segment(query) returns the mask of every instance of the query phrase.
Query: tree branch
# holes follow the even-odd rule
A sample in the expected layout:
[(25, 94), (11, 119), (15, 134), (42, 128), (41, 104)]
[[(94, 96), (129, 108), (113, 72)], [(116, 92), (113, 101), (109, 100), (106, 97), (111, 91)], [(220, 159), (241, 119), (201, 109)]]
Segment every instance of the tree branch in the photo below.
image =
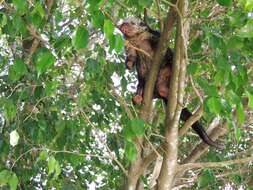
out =
[[(182, 164), (192, 163), (196, 161), (198, 159), (205, 153), (208, 151), (209, 147), (210, 146), (203, 142), (202, 142), (198, 144), (191, 152), (182, 162)], [(215, 141), (217, 139), (221, 136), (225, 135), (227, 132), (228, 131), (226, 125), (225, 127), (220, 125), (220, 121), (214, 120), (212, 124), (210, 125), (209, 129), (212, 128), (213, 128), (210, 134), (209, 135), (210, 138)], [(181, 169), (179, 172), (178, 170), (175, 178), (174, 181), (175, 186), (178, 186), (178, 179), (182, 177), (184, 175), (185, 171), (181, 171)]]
[(178, 142), (178, 128), (184, 93), (185, 80), (186, 72), (186, 66), (188, 61), (187, 54), (187, 47), (189, 31), (189, 22), (182, 17), (186, 14), (188, 7), (188, 1), (179, 0), (177, 4), (178, 10), (177, 30), (176, 39), (175, 49), (176, 51), (173, 59), (172, 74), (170, 82), (170, 85), (167, 109), (166, 108), (165, 131), (165, 151), (162, 165), (159, 177), (158, 178), (157, 190), (167, 190), (172, 188), (173, 182), (174, 177), (176, 173), (177, 164)]
[(165, 20), (164, 29), (159, 40), (158, 47), (154, 55), (153, 61), (144, 90), (144, 99), (142, 111), (142, 115), (141, 113), (143, 119), (148, 119), (151, 112), (151, 104), (153, 97), (153, 93), (156, 80), (159, 70), (162, 58), (163, 58), (167, 49), (167, 45), (169, 37), (170, 36), (173, 25), (176, 19), (176, 13), (174, 8), (171, 8), (170, 12), (167, 14), (167, 18)]
[[(196, 146), (191, 152), (188, 156), (188, 157), (183, 160), (182, 162), (183, 164), (185, 163), (194, 162), (198, 159), (207, 151), (209, 147), (210, 146), (203, 142), (202, 142), (197, 145)], [(226, 126), (222, 126), (218, 124), (216, 124), (212, 131), (209, 135), (211, 139), (215, 141), (216, 140), (220, 137), (226, 134), (227, 132), (228, 131)]]
[[(152, 103), (154, 88), (156, 80), (159, 70), (162, 59), (164, 56), (167, 49), (167, 45), (169, 37), (170, 34), (174, 23), (176, 18), (175, 17), (175, 12), (174, 8), (171, 8), (171, 9), (167, 15), (167, 17), (165, 20), (165, 24), (164, 29), (159, 40), (158, 47), (155, 52), (152, 64), (144, 90), (143, 105), (141, 109), (141, 113), (140, 116), (145, 122), (149, 122), (151, 117), (150, 116), (152, 108)], [(143, 166), (142, 168), (143, 160), (142, 156), (143, 150), (142, 148), (143, 138), (138, 137), (140, 138), (135, 139), (135, 144), (137, 151), (136, 159), (135, 161), (131, 163), (128, 174), (128, 179), (126, 187), (126, 189), (135, 189), (139, 178), (143, 173), (145, 169)]]
[(211, 162), (195, 163), (190, 163), (184, 164), (179, 166), (178, 171), (181, 172), (192, 169), (199, 168), (210, 168), (221, 167), (225, 167), (230, 165), (237, 164), (247, 163), (253, 161), (253, 156), (244, 158), (241, 159), (229, 160), (221, 162)]

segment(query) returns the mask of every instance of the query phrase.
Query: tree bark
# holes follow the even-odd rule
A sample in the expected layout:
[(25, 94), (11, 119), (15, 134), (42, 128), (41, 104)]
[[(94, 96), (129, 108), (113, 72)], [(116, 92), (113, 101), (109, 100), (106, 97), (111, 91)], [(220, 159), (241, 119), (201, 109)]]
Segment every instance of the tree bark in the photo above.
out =
[(188, 21), (183, 18), (186, 14), (188, 6), (188, 1), (184, 0), (179, 0), (177, 3), (177, 11), (178, 16), (177, 21), (177, 29), (175, 49), (176, 50), (174, 58), (173, 63), (172, 75), (170, 83), (170, 93), (168, 99), (168, 103), (166, 111), (165, 130), (165, 148), (163, 156), (163, 161), (162, 166), (158, 180), (158, 190), (168, 190), (172, 188), (173, 184), (173, 180), (176, 173), (177, 165), (178, 143), (178, 128), (180, 115), (183, 103), (183, 99), (184, 91), (186, 70), (187, 60), (187, 46), (189, 31), (189, 25)]
[[(141, 113), (140, 117), (146, 122), (148, 123), (151, 117), (150, 117), (152, 109), (152, 104), (154, 88), (156, 79), (159, 71), (160, 65), (167, 49), (167, 45), (168, 41), (173, 25), (175, 21), (175, 9), (171, 8), (170, 12), (167, 14), (167, 18), (165, 20), (165, 26), (163, 31), (159, 40), (158, 47), (156, 51), (154, 56), (152, 65), (149, 74), (144, 90), (144, 96), (143, 105), (141, 109)], [(142, 167), (143, 157), (142, 159), (143, 149), (142, 151), (143, 143), (143, 139), (142, 137), (135, 140), (135, 144), (137, 151), (137, 153), (136, 160), (132, 162), (129, 168), (127, 179), (127, 182), (125, 186), (125, 190), (137, 190), (138, 180), (145, 170), (146, 169)]]

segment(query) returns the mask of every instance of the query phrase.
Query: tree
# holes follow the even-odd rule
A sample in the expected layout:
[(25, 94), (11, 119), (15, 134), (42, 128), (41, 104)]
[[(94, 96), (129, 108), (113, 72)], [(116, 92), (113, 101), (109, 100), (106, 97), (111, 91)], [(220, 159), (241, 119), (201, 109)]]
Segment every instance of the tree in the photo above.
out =
[[(0, 187), (4, 189), (87, 189), (159, 189), (224, 189), (227, 185), (235, 188), (252, 189), (253, 184), (252, 169), (252, 139), (253, 77), (252, 73), (253, 27), (252, 18), (253, 4), (251, 0), (241, 0), (237, 2), (230, 0), (204, 1), (130, 0), (43, 1), (3, 0), (0, 4), (0, 91), (0, 122)], [(131, 99), (136, 81), (135, 73), (126, 72), (124, 65), (124, 40), (117, 26), (120, 20), (130, 16), (141, 17), (153, 28), (162, 31), (158, 49), (153, 58), (153, 63), (145, 89), (144, 104), (140, 106), (132, 106)], [(160, 100), (152, 100), (152, 93), (160, 62), (168, 46), (174, 49), (173, 78), (170, 87), (169, 103), (166, 107)], [(209, 126), (208, 131), (212, 139), (222, 142), (226, 146), (222, 151), (207, 146), (189, 129), (192, 123), (200, 119), (204, 126)], [(195, 113), (186, 123), (179, 123), (179, 117), (183, 104)]]

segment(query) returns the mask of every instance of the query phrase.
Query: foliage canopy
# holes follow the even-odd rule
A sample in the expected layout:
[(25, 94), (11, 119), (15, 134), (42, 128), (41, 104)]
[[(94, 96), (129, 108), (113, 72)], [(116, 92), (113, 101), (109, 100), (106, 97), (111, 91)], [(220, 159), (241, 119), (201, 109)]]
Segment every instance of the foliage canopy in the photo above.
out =
[[(164, 105), (159, 101), (155, 101), (153, 119), (153, 123), (147, 123), (138, 117), (139, 107), (135, 107), (130, 103), (136, 81), (135, 74), (124, 70), (124, 40), (114, 24), (127, 17), (143, 15), (144, 7), (148, 12), (147, 22), (151, 27), (157, 29), (161, 27), (159, 20), (165, 17), (171, 3), (166, 0), (88, 0), (81, 1), (69, 0), (30, 0), (2, 0), (0, 4), (0, 110), (0, 187), (11, 190), (39, 188), (44, 189), (88, 189), (95, 185), (97, 189), (120, 189), (124, 183), (125, 173), (131, 161), (135, 160), (136, 152), (134, 138), (141, 136), (147, 138), (147, 144), (152, 144), (151, 149), (162, 143), (164, 132)], [(225, 136), (219, 140), (226, 144), (226, 150), (220, 151), (211, 148), (198, 159), (204, 162), (217, 162), (234, 159), (238, 159), (251, 155), (252, 148), (253, 88), (253, 0), (239, 0), (235, 2), (231, 0), (204, 1), (192, 0), (189, 5), (190, 35), (188, 51), (189, 63), (187, 70), (188, 79), (184, 104), (192, 110), (201, 105), (200, 96), (204, 99), (204, 112), (202, 122), (206, 127), (216, 118), (220, 119), (227, 131)], [(236, 188), (241, 186), (245, 189), (251, 189), (253, 185), (252, 164), (242, 163), (223, 167), (191, 170), (180, 184), (184, 187), (198, 189), (214, 189), (223, 188), (228, 184)], [(179, 159), (181, 161), (188, 157), (200, 139), (189, 132), (180, 138)], [(147, 174), (141, 179), (148, 190), (152, 168), (148, 168)], [(174, 29), (168, 46), (174, 47)], [(195, 175), (193, 182), (189, 181)]]

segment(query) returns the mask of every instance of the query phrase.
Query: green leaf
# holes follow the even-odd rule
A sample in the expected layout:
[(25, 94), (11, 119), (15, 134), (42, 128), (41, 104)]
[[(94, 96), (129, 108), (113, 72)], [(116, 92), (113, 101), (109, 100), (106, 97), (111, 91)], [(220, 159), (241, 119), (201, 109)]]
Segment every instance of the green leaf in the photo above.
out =
[(55, 47), (57, 51), (66, 51), (68, 47), (69, 48), (71, 45), (71, 40), (69, 36), (65, 35), (64, 35), (60, 37), (55, 40), (54, 47)]
[(36, 67), (36, 69), (38, 73), (38, 75), (40, 75), (45, 72), (53, 65), (55, 61), (55, 57), (54, 56), (49, 50), (45, 48), (41, 48), (36, 55), (35, 61)]
[(143, 136), (145, 132), (145, 124), (143, 120), (141, 119), (134, 119), (132, 120), (131, 121), (131, 128), (133, 132), (134, 132), (136, 136)]
[(229, 49), (233, 49), (237, 50), (236, 49), (240, 50), (243, 46), (243, 40), (237, 36), (233, 36), (228, 40), (227, 44), (227, 48)]
[(90, 91), (89, 87), (84, 87), (86, 88), (83, 88), (79, 94), (78, 99), (78, 105), (79, 107), (83, 107), (87, 105), (89, 101), (89, 97)]
[(245, 86), (245, 84), (248, 84), (248, 72), (246, 68), (247, 67), (241, 66), (243, 65), (238, 65), (237, 67), (240, 77), (242, 81), (242, 84), (240, 85)]
[(30, 17), (32, 24), (38, 28), (42, 28), (44, 23), (43, 24), (43, 19), (40, 15), (35, 9), (34, 12), (33, 10), (30, 16)]
[(48, 161), (48, 175), (55, 173), (54, 174), (54, 178), (57, 178), (61, 172), (61, 169), (58, 161), (52, 156), (51, 156)]
[(223, 6), (230, 6), (232, 4), (232, 0), (217, 0), (218, 3)]
[(217, 49), (221, 48), (222, 40), (219, 36), (212, 34), (210, 37), (209, 42), (210, 40), (210, 45), (213, 49)]
[(241, 76), (239, 75), (234, 75), (232, 79), (233, 82), (235, 86), (235, 89), (237, 89), (243, 86), (244, 84)]
[(125, 150), (125, 154), (128, 160), (132, 161), (135, 160), (137, 153), (137, 151), (135, 147), (134, 143), (126, 141)]
[(14, 119), (16, 115), (17, 109), (16, 111), (16, 106), (14, 104), (12, 100), (6, 99), (4, 101), (4, 114), (7, 119), (10, 120)]
[(222, 99), (221, 101), (222, 105), (223, 109), (222, 107), (222, 112), (226, 114), (225, 115), (229, 116), (231, 114), (232, 108), (228, 101), (226, 99)]
[(4, 170), (0, 172), (0, 186), (9, 184), (10, 188), (10, 190), (16, 190), (17, 188), (18, 183), (18, 179), (15, 173), (12, 172), (7, 170)]
[(212, 97), (207, 100), (207, 105), (210, 111), (211, 112), (217, 114), (219, 114), (220, 113), (222, 109), (222, 105), (219, 99), (215, 97)]
[(229, 129), (233, 129), (235, 127), (235, 123), (232, 121), (230, 120), (232, 119), (227, 118), (226, 120), (228, 128)]
[(200, 38), (196, 38), (198, 39), (195, 39), (191, 45), (191, 50), (195, 53), (200, 51), (201, 49), (201, 44), (202, 40)]
[(124, 41), (121, 35), (117, 34), (115, 37), (115, 46), (114, 47), (116, 52), (119, 53), (123, 50), (124, 45)]
[(197, 63), (189, 63), (191, 64), (187, 65), (187, 73), (192, 74), (190, 75), (194, 75), (198, 70), (199, 66)]
[(218, 70), (214, 77), (214, 80), (216, 85), (224, 85), (224, 81), (225, 83), (224, 79), (225, 75), (226, 76), (223, 70)]
[(0, 14), (0, 28), (1, 28), (7, 24), (7, 18), (5, 14), (1, 13)]
[(138, 4), (143, 7), (147, 7), (151, 6), (153, 1), (151, 0), (138, 0)]
[(36, 11), (40, 16), (42, 19), (45, 15), (45, 11), (40, 2), (37, 2), (33, 11)]
[(19, 59), (16, 59), (14, 62), (14, 64), (10, 66), (9, 71), (9, 76), (10, 80), (15, 81), (19, 80), (21, 77), (27, 73), (27, 67), (25, 63), (24, 64), (23, 60)]
[(90, 7), (89, 5), (89, 9), (92, 11), (90, 12), (97, 11), (100, 5), (101, 1), (102, 0), (88, 0)]
[(48, 161), (48, 175), (49, 175), (53, 173), (54, 173), (55, 169), (56, 162), (57, 162), (53, 156), (51, 156)]
[(0, 172), (0, 185), (6, 185), (11, 177), (12, 173), (11, 172), (7, 170), (4, 170)]
[(214, 85), (210, 85), (210, 84), (207, 80), (202, 78), (198, 78), (197, 80), (198, 84), (202, 87), (205, 93), (209, 96), (216, 97), (218, 96), (218, 92), (216, 87)]
[(12, 173), (12, 174), (8, 182), (9, 186), (10, 186), (10, 190), (16, 190), (18, 185), (18, 178), (15, 173)]
[(61, 120), (58, 120), (55, 125), (56, 125), (55, 128), (55, 129), (57, 133), (57, 135), (63, 134), (62, 133), (66, 127), (66, 125), (65, 121)]
[(245, 119), (245, 114), (244, 113), (243, 106), (240, 102), (240, 104), (237, 104), (236, 111), (237, 120), (240, 125), (244, 123)]
[(208, 186), (210, 184), (214, 183), (215, 181), (215, 177), (212, 171), (208, 169), (205, 169), (201, 174), (199, 178), (198, 179), (198, 187), (200, 188), (204, 188)]
[(123, 135), (126, 140), (131, 141), (132, 141), (133, 138), (136, 137), (136, 136), (132, 129), (131, 124), (129, 124), (123, 128)]
[(132, 139), (138, 136), (142, 136), (144, 135), (146, 126), (143, 120), (135, 118), (136, 119), (134, 119), (129, 122), (127, 122), (127, 126), (125, 126), (123, 130), (123, 134), (126, 140), (131, 141), (132, 141)]
[(228, 63), (228, 61), (226, 57), (222, 55), (220, 55), (216, 58), (216, 62), (214, 63), (216, 63), (216, 67), (223, 70), (226, 70), (226, 72), (230, 71), (230, 67), (231, 67)]
[(58, 86), (58, 82), (56, 81), (47, 81), (45, 85), (45, 94), (46, 96), (50, 96), (53, 95), (56, 90)]
[(88, 60), (87, 58), (85, 71), (87, 74), (87, 71), (90, 75), (94, 75), (93, 74), (97, 76), (99, 73), (100, 75), (101, 70), (100, 70), (101, 68), (98, 61), (94, 59), (90, 58)]
[(61, 169), (60, 165), (58, 161), (56, 161), (55, 167), (55, 171), (54, 178), (56, 178), (60, 175), (61, 171)]
[(248, 97), (248, 104), (249, 108), (253, 108), (253, 94), (248, 91), (246, 93)]
[(87, 30), (84, 26), (79, 26), (76, 31), (74, 36), (72, 40), (72, 43), (76, 50), (78, 50), (82, 49), (86, 47), (88, 43), (88, 40), (89, 34)]
[(241, 28), (238, 32), (238, 36), (244, 38), (252, 38), (253, 36), (253, 22), (249, 22)]
[(92, 23), (94, 27), (98, 28), (102, 28), (104, 24), (104, 15), (100, 12), (102, 11), (96, 11), (91, 15), (92, 17)]
[(111, 38), (112, 34), (113, 36), (114, 27), (113, 23), (109, 20), (105, 20), (104, 25), (104, 32), (106, 36), (108, 39)]
[(119, 50), (119, 49), (122, 44), (120, 43), (122, 43), (121, 39), (113, 34), (114, 28), (114, 27), (113, 23), (109, 20), (105, 20), (103, 30), (104, 28), (104, 32), (106, 37), (109, 42), (110, 47), (109, 51), (111, 52), (114, 49), (118, 49), (115, 51)]
[(240, 103), (240, 97), (232, 90), (231, 90), (227, 91), (227, 93), (226, 98), (230, 104), (231, 105), (233, 105), (234, 103), (234, 105), (238, 103), (239, 101)]
[(244, 7), (245, 11), (250, 12), (253, 10), (253, 1), (251, 0), (243, 0), (239, 1), (239, 3), (240, 4)]
[(39, 155), (39, 159), (42, 160), (46, 160), (48, 158), (48, 154), (47, 151), (41, 151)]
[(115, 40), (116, 42), (116, 37), (113, 35), (112, 35), (108, 38), (110, 47), (109, 51), (111, 52), (114, 48), (115, 50), (115, 44), (116, 44)]
[(22, 15), (26, 13), (28, 10), (28, 5), (26, 0), (13, 0), (13, 3), (15, 7), (17, 10), (18, 14)]
[(24, 21), (20, 16), (17, 15), (13, 17), (13, 25), (15, 29), (16, 34), (19, 35), (26, 35), (27, 33), (26, 23)]

